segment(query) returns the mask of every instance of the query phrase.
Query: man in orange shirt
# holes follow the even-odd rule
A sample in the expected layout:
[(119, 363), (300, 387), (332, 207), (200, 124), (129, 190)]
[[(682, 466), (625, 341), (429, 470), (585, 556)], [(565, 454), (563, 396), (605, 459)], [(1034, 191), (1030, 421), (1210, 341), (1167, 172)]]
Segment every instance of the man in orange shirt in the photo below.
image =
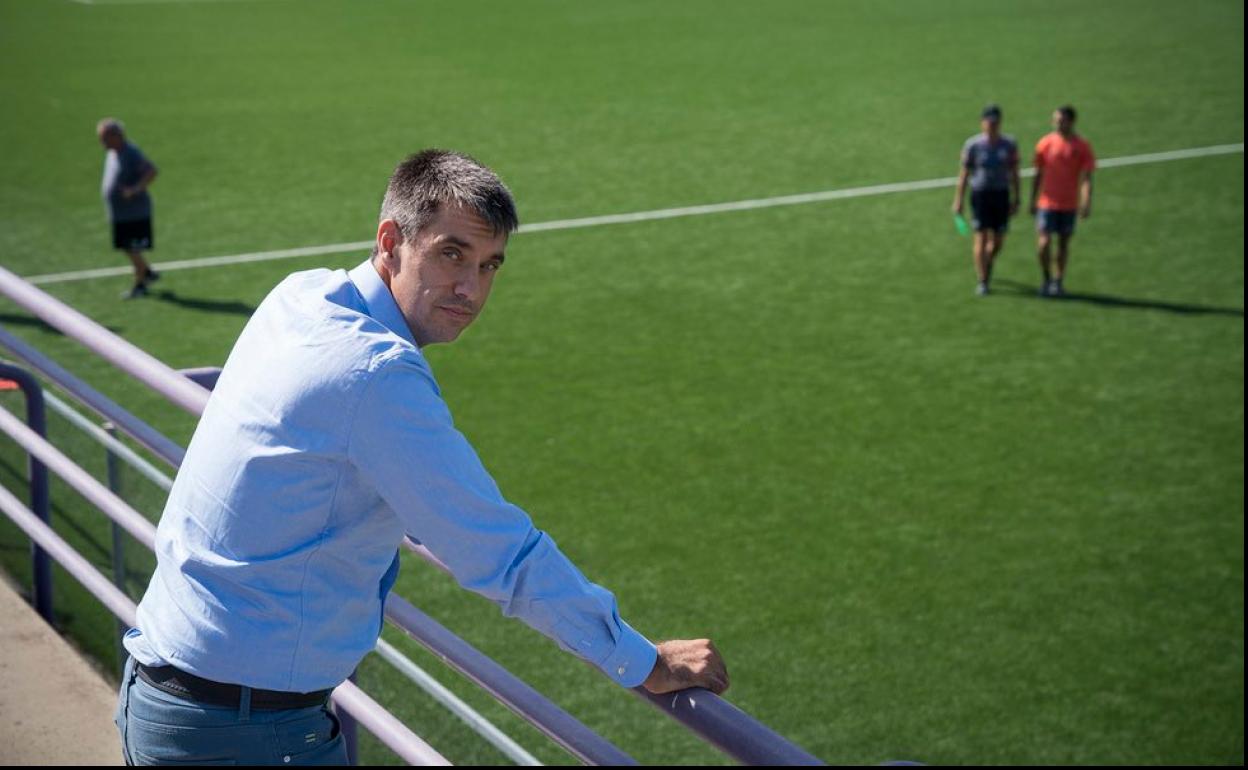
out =
[[(1076, 216), (1085, 220), (1091, 213), (1092, 175), (1095, 168), (1095, 158), (1091, 145), (1074, 131), (1076, 112), (1072, 106), (1059, 107), (1053, 114), (1054, 131), (1041, 138), (1036, 146), (1034, 164), (1036, 173), (1032, 184), (1031, 212), (1036, 218), (1038, 237), (1038, 256), (1044, 280), (1039, 292), (1043, 296), (1062, 296), (1064, 292), (1062, 283), (1069, 255), (1069, 242), (1074, 233)], [(1055, 263), (1051, 258), (1051, 240), (1054, 233), (1058, 236), (1057, 257)]]

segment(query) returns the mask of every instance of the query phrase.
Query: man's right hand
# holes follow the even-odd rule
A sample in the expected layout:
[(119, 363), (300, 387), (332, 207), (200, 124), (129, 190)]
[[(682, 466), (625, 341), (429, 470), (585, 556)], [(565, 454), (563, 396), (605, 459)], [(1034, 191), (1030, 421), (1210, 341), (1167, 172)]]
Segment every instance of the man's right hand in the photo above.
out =
[(672, 640), (657, 644), (658, 654), (654, 668), (642, 685), (653, 694), (661, 694), (692, 687), (704, 688), (716, 694), (722, 694), (729, 686), (728, 674), (722, 657), (709, 639), (693, 640)]

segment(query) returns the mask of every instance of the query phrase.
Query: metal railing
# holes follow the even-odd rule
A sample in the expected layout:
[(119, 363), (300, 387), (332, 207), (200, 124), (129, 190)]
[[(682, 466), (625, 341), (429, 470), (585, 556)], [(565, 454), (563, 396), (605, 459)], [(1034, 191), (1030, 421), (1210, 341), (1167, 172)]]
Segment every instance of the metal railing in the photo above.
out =
[[(46, 435), (45, 395), (42, 387), (36, 379), (24, 370), (0, 361), (0, 379), (6, 379), (16, 384), (25, 397), (28, 427), (40, 435)], [(53, 603), (51, 562), (46, 551), (32, 540), (31, 557), (34, 608), (49, 624), (53, 619)], [(46, 466), (32, 455), (28, 460), (28, 477), (32, 513), (42, 522), (49, 523), (49, 490)]]
[[(579, 760), (589, 764), (636, 764), (635, 760), (579, 722), (575, 718), (393, 592), (386, 602), (385, 613), (388, 620), (536, 727)], [(8, 271), (0, 267), (0, 293), (197, 417), (206, 405), (209, 391)], [(634, 691), (698, 736), (738, 761), (750, 764), (823, 764), (820, 760), (709, 691), (697, 688), (657, 697), (637, 687)], [(0, 345), (175, 468), (181, 464), (184, 450), (27, 344), (0, 328)], [(37, 436), (25, 435), (26, 427), (6, 412), (0, 416), (0, 430), (15, 436), (33, 454), (37, 452), (59, 474), (114, 520), (143, 534), (131, 514), (151, 529), (150, 523), (78, 467), (69, 468), (56, 458), (59, 452)], [(348, 681), (336, 689), (334, 699), (407, 761), (429, 757), (418, 747), (427, 745), (371, 700)], [(422, 546), (408, 542), (409, 550), (429, 558)], [(151, 535), (135, 535), (151, 548)]]

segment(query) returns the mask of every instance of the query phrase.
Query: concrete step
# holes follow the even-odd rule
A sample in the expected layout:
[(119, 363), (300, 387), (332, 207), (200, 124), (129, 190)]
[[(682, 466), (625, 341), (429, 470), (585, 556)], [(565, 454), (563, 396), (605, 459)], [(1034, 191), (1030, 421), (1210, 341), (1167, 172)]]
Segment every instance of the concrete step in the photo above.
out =
[(116, 686), (106, 680), (84, 657), (52, 629), (15, 590), (5, 575), (0, 575), (0, 765), (123, 765), (119, 736), (112, 720), (117, 698)]

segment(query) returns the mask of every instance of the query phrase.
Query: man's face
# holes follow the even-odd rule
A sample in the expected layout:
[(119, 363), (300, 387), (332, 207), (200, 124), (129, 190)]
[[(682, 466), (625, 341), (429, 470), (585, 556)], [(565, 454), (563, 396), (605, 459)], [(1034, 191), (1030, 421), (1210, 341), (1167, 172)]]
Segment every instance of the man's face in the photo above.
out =
[(97, 135), (103, 147), (107, 149), (116, 149), (120, 148), (123, 142), (121, 133), (114, 129), (104, 129), (97, 132)]
[(496, 234), (488, 223), (473, 211), (444, 205), (430, 223), (412, 238), (404, 239), (392, 219), (379, 224), (377, 243), (381, 255), (377, 261), (379, 273), (390, 289), (418, 346), (453, 341), (481, 312), (489, 295), (495, 275), (503, 262), (507, 237), (505, 233)]
[(987, 134), (996, 134), (999, 129), (1000, 125), (999, 119), (990, 117), (985, 117), (981, 119), (981, 130)]
[(1062, 111), (1058, 110), (1053, 113), (1052, 120), (1053, 127), (1061, 134), (1066, 135), (1070, 133), (1073, 127), (1073, 121), (1068, 118)]

